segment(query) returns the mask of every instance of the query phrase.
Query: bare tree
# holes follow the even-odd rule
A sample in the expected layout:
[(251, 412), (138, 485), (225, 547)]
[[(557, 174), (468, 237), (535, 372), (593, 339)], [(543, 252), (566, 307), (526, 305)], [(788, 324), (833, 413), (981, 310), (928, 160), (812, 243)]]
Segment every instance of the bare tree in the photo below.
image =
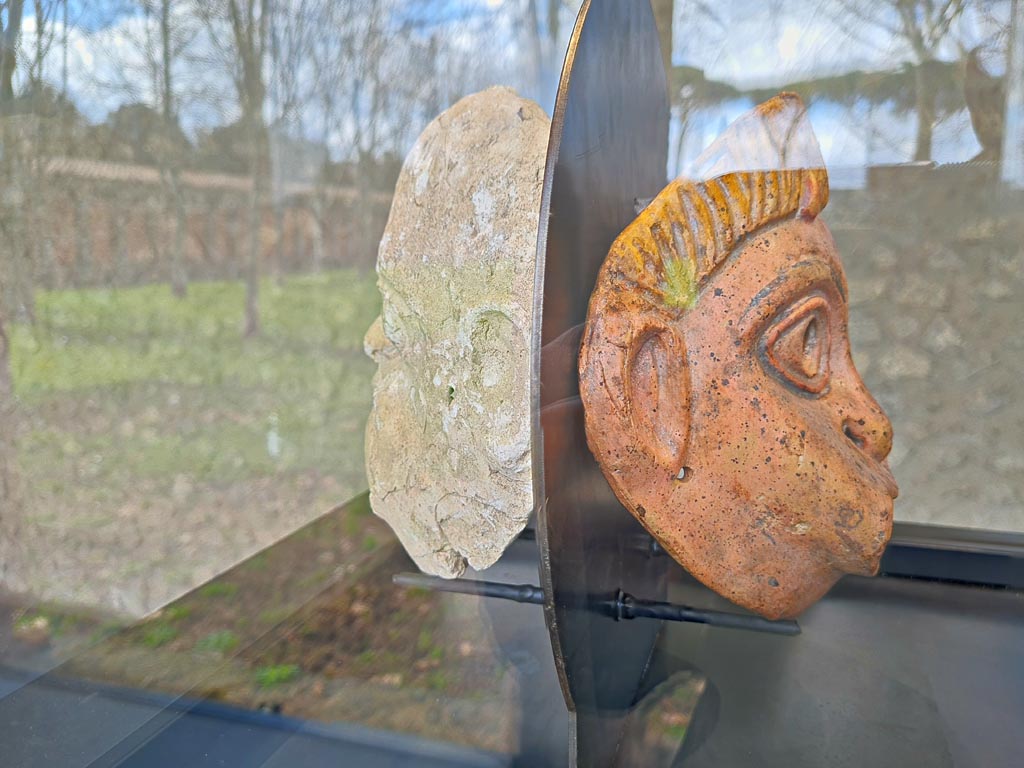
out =
[(17, 127), (10, 125), (9, 118), (14, 100), (13, 80), (18, 58), (17, 53), (21, 30), (23, 4), (21, 0), (7, 0), (0, 4), (0, 137), (4, 150), (0, 155), (0, 183), (5, 189), (7, 199), (0, 201), (0, 499), (7, 505), (13, 496), (14, 460), (14, 391), (10, 360), (10, 333), (9, 329), (12, 295), (9, 284), (21, 251), (20, 213), (11, 199), (16, 196), (15, 174), (17, 169), (11, 149), (17, 142)]
[(246, 336), (257, 335), (261, 329), (258, 298), (262, 244), (262, 218), (264, 206), (269, 198), (269, 150), (267, 126), (264, 111), (267, 94), (265, 71), (269, 49), (269, 33), (273, 8), (271, 0), (222, 0), (211, 2), (196, 1), (196, 12), (205, 24), (211, 44), (217, 48), (221, 61), (228, 69), (235, 87), (241, 112), (241, 123), (246, 140), (252, 183), (249, 208), (249, 237), (245, 273), (246, 290), (244, 332)]
[(190, 43), (195, 33), (187, 25), (178, 23), (174, 0), (158, 0), (156, 9), (152, 9), (150, 1), (145, 3), (147, 16), (155, 10), (158, 21), (157, 26), (159, 32), (158, 101), (162, 118), (162, 130), (156, 155), (165, 191), (166, 207), (173, 214), (174, 226), (171, 263), (171, 283), (174, 294), (180, 298), (187, 293), (187, 273), (185, 267), (184, 243), (186, 227), (186, 210), (180, 175), (182, 160), (175, 130), (179, 124), (177, 95), (175, 89), (175, 63), (183, 51)]
[(112, 46), (108, 55), (113, 66), (102, 71), (113, 73), (105, 80), (97, 80), (96, 87), (113, 92), (125, 100), (125, 109), (136, 109), (137, 116), (146, 118), (145, 147), (146, 161), (155, 164), (160, 172), (162, 195), (163, 221), (173, 222), (170, 242), (155, 237), (155, 253), (168, 258), (172, 290), (176, 296), (183, 297), (187, 291), (187, 272), (185, 265), (186, 205), (180, 175), (185, 159), (186, 142), (181, 131), (179, 119), (182, 104), (190, 94), (178, 84), (177, 73), (200, 28), (184, 0), (132, 0), (128, 8), (139, 17), (140, 24), (126, 26), (119, 38), (120, 45)]
[(56, 93), (46, 80), (48, 58), (56, 41), (55, 20), (61, 0), (32, 0), (34, 34), (22, 40), (21, 99), (24, 103), (18, 111), (26, 114), (24, 126), (25, 140), (17, 143), (16, 157), (12, 157), (18, 178), (14, 180), (21, 192), (21, 214), (24, 224), (21, 230), (20, 247), (14, 257), (12, 280), (13, 311), (30, 322), (35, 323), (35, 287), (39, 266), (47, 249), (51, 246), (52, 230), (45, 225), (52, 205), (51, 190), (45, 170), (45, 159), (53, 154), (63, 132), (69, 110), (61, 95)]
[(1024, 4), (1019, 0), (1014, 0), (1011, 10), (1011, 20), (1008, 31), (1007, 62), (1007, 98), (1005, 123), (1002, 177), (1005, 181), (1019, 189), (1024, 188)]
[(964, 13), (967, 0), (836, 0), (839, 20), (855, 36), (864, 26), (879, 29), (906, 43), (912, 55), (914, 64), (917, 123), (914, 160), (924, 161), (931, 160), (933, 130), (936, 119), (936, 90), (930, 78), (931, 67), (938, 57), (940, 47), (950, 34), (954, 24)]
[(165, 206), (174, 218), (174, 242), (171, 248), (171, 288), (177, 297), (183, 297), (187, 291), (188, 279), (185, 263), (185, 210), (184, 195), (181, 185), (181, 145), (176, 141), (178, 122), (178, 95), (175, 89), (175, 63), (197, 33), (179, 20), (184, 15), (175, 12), (177, 3), (172, 0), (158, 0), (154, 9), (151, 2), (145, 2), (146, 15), (156, 14), (160, 39), (158, 65), (155, 69), (158, 74), (158, 101), (163, 122), (156, 155), (165, 192)]
[[(19, 247), (16, 230), (18, 211), (4, 200), (0, 205), (0, 500), (8, 506), (13, 497), (14, 469), (14, 394), (10, 360), (9, 312), (7, 306), (10, 300), (10, 292), (7, 285)], [(10, 148), (12, 131), (6, 120), (14, 101), (13, 78), (17, 60), (17, 48), (21, 32), (22, 0), (9, 0), (0, 5), (0, 137), (6, 150), (0, 157), (0, 178), (10, 194), (12, 173)]]
[(14, 73), (17, 63), (17, 51), (21, 30), (21, 25), (23, 13), (23, 0), (4, 0), (0, 5), (0, 117), (5, 113), (5, 109), (14, 100), (13, 81)]
[(350, 149), (355, 172), (356, 201), (354, 211), (356, 226), (356, 242), (360, 248), (370, 247), (374, 237), (372, 225), (374, 181), (373, 174), (377, 158), (400, 143), (411, 122), (409, 112), (415, 102), (410, 93), (423, 90), (423, 77), (403, 70), (403, 65), (409, 61), (410, 41), (388, 23), (395, 6), (394, 0), (367, 0), (355, 14), (335, 7), (330, 16), (340, 34), (338, 41), (341, 57), (336, 64), (349, 73), (347, 81), (341, 88), (341, 98), (333, 101), (330, 134), (341, 138)]
[[(312, 95), (316, 125), (310, 127), (325, 147), (322, 167), (316, 177), (311, 202), (311, 211), (313, 219), (312, 255), (314, 271), (321, 271), (326, 257), (327, 221), (329, 207), (328, 188), (330, 181), (330, 153), (326, 151), (329, 138), (338, 118), (338, 109), (343, 97), (337, 84), (347, 82), (351, 62), (342, 52), (351, 47), (338, 36), (346, 34), (346, 30), (338, 29), (332, 33), (316, 35), (312, 41), (310, 61), (312, 66)], [(331, 13), (329, 6), (323, 6), (321, 31), (331, 29)]]
[[(24, 245), (24, 227), (17, 210), (17, 205), (11, 205), (9, 200), (0, 203), (0, 509), (11, 509), (15, 500), (15, 473), (17, 417), (14, 396), (14, 386), (11, 364), (11, 331), (10, 326), (14, 293), (10, 282), (17, 269), (15, 261), (19, 259)], [(7, 196), (11, 198), (16, 186), (10, 183), (12, 176), (12, 159), (7, 152), (0, 160), (0, 177), (7, 189)], [(3, 141), (9, 146), (11, 132), (8, 126), (3, 125)], [(7, 522), (0, 513), (0, 524)]]
[[(14, 469), (15, 455), (14, 436), (15, 429), (14, 406), (14, 389), (9, 365), (10, 351), (10, 343), (5, 326), (2, 306), (0, 306), (0, 500), (5, 506), (13, 499), (15, 492), (15, 473)], [(0, 523), (5, 522), (0, 515)]]
[[(271, 142), (272, 186), (271, 190), (275, 223), (274, 274), (281, 279), (285, 244), (285, 209), (287, 202), (287, 182), (291, 179), (303, 182), (313, 181), (310, 175), (318, 170), (311, 167), (315, 149), (304, 140), (303, 114), (316, 104), (318, 38), (325, 23), (326, 0), (293, 0), (286, 13), (280, 14), (270, 29), (270, 43), (268, 90), (270, 118), (274, 131)], [(326, 146), (316, 159), (316, 165), (322, 167), (326, 159)], [(339, 87), (335, 81), (326, 86), (332, 89)]]
[(380, 150), (382, 132), (388, 129), (383, 118), (387, 111), (387, 101), (394, 95), (389, 92), (383, 68), (388, 42), (384, 37), (385, 3), (381, 0), (371, 0), (366, 7), (364, 27), (346, 41), (354, 58), (360, 65), (352, 84), (349, 107), (352, 115), (356, 116), (352, 139), (356, 154), (356, 185), (358, 196), (356, 214), (360, 227), (358, 242), (362, 245), (368, 244), (373, 236), (369, 229), (372, 185), (369, 172), (375, 153)]
[(674, 0), (651, 0), (651, 4), (659, 34), (663, 64), (666, 74), (667, 82), (671, 83), (672, 61), (673, 29)]
[[(563, 55), (561, 35), (563, 25), (562, 10), (575, 14), (580, 4), (574, 0), (524, 0), (520, 3), (506, 3), (507, 11), (513, 14), (515, 25), (525, 37), (527, 55), (524, 63), (531, 82), (519, 84), (527, 86), (527, 92), (532, 94), (538, 101), (546, 102), (553, 97), (555, 83)], [(671, 5), (672, 0), (654, 0), (662, 3), (667, 2)]]
[(28, 63), (27, 75), (30, 86), (36, 86), (43, 82), (46, 60), (55, 38), (55, 28), (54, 21), (59, 5), (58, 0), (33, 0), (34, 25), (35, 29), (32, 56)]

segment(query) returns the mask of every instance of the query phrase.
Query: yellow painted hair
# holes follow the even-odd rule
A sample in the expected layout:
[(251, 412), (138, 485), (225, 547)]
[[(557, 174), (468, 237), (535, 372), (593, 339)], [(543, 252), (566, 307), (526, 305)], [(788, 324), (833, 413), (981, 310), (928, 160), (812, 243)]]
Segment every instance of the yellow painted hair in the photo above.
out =
[(679, 180), (670, 183), (622, 233), (612, 246), (599, 277), (645, 294), (656, 307), (682, 312), (692, 306), (700, 287), (726, 259), (742, 238), (765, 225), (792, 215), (813, 219), (828, 202), (828, 177), (824, 167), (798, 170), (734, 172), (701, 183)]

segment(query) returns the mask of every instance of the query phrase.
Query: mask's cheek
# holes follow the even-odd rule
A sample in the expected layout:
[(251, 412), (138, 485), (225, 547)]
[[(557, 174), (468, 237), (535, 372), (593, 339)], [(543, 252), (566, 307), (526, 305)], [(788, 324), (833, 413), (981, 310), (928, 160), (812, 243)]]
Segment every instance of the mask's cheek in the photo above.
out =
[(756, 510), (756, 521), (768, 532), (809, 555), (834, 564), (845, 571), (862, 572), (873, 570), (875, 559), (887, 540), (891, 524), (891, 505), (888, 495), (866, 480), (855, 462), (851, 462), (842, 434), (820, 424), (826, 417), (814, 410), (822, 405), (822, 401), (804, 401), (804, 409), (791, 405), (782, 412), (784, 403), (762, 397), (762, 409), (773, 413), (755, 433), (734, 441), (733, 447), (722, 451), (718, 471), (733, 488), (733, 495)]
[(469, 339), (469, 354), (460, 356), (452, 365), (451, 411), (457, 414), (448, 427), (467, 443), (478, 447), (478, 459), (484, 462), (495, 472), (520, 472), (528, 465), (530, 440), (529, 339), (521, 327), (503, 311), (485, 309), (467, 319), (463, 326)]
[(818, 532), (820, 543), (831, 562), (840, 570), (869, 576), (877, 570), (878, 561), (891, 533), (892, 521), (892, 500), (884, 489), (866, 481), (857, 463), (844, 459), (843, 452), (829, 452), (823, 456), (822, 470), (816, 481), (819, 492)]

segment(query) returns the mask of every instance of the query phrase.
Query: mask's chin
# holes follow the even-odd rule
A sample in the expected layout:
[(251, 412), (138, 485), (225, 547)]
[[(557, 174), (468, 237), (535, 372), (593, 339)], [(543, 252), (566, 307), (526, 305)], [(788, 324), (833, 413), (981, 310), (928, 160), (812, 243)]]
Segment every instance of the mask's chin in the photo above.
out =
[(858, 566), (853, 568), (842, 567), (843, 572), (850, 575), (869, 577), (874, 576), (879, 572), (882, 552), (884, 549), (877, 552), (879, 553), (863, 558), (860, 562)]
[(870, 556), (873, 566), (871, 572), (865, 575), (875, 576), (879, 572), (880, 568), (881, 560), (887, 547), (892, 534), (894, 506), (893, 498), (889, 498), (885, 503), (885, 507), (881, 517), (883, 523), (876, 534), (876, 547)]
[(836, 566), (847, 574), (863, 576), (875, 576), (879, 572), (882, 557), (888, 544), (892, 532), (893, 500), (886, 495), (878, 501), (874, 508), (880, 511), (872, 513), (872, 518), (875, 522), (875, 531), (870, 543), (859, 547), (857, 552), (844, 551), (842, 557), (836, 559)]

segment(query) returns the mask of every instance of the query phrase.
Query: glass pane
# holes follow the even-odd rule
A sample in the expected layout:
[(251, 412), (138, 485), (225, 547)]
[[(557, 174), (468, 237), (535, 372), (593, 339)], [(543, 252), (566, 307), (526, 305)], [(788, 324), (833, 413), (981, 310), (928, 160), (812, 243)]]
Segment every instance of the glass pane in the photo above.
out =
[[(364, 335), (381, 310), (374, 263), (398, 172), (415, 138), (440, 112), (467, 94), (504, 83), (550, 108), (578, 4), (247, 1), (0, 2), (0, 111), (0, 638), (0, 662), (22, 672), (75, 679), (158, 695), (166, 712), (180, 696), (252, 711), (398, 732), (484, 754), (517, 752), (523, 696), (563, 745), (567, 725), (540, 610), (394, 587), (392, 573), (414, 569), (389, 528), (370, 512), (365, 499), (364, 434), (376, 364), (364, 353)], [(96, 722), (95, 741), (130, 739), (145, 718)], [(0, 704), (24, 711), (4, 678)], [(86, 764), (90, 752), (69, 747), (68, 764)], [(521, 581), (537, 580), (529, 557)]]
[(836, 238), (848, 274), (851, 305), (851, 341), (856, 365), (894, 422), (895, 440), (890, 462), (900, 486), (896, 520), (1012, 531), (1024, 531), (1024, 486), (1020, 481), (1024, 408), (1021, 380), (1024, 352), (1016, 333), (1024, 291), (1021, 189), (1021, 53), (1010, 67), (1011, 48), (1020, 46), (1020, 23), (1011, 30), (1012, 2), (903, 4), (913, 11), (900, 15), (898, 3), (831, 2), (808, 9), (785, 4), (736, 2), (724, 4), (678, 3), (674, 51), (676, 99), (671, 167), (679, 173), (740, 113), (781, 90), (794, 90), (804, 98), (829, 171), (831, 194), (825, 217)]
[[(565, 765), (570, 724), (541, 607), (394, 586), (393, 575), (416, 567), (367, 502), (364, 439), (376, 369), (363, 339), (382, 308), (375, 263), (402, 163), (425, 126), (459, 99), (496, 84), (511, 86), (550, 113), (580, 0), (32, 0), (0, 0), (0, 730), (11, 730), (12, 764), (82, 765), (166, 759), (198, 732), (185, 722), (242, 723), (245, 737), (208, 741), (224, 762), (250, 765), (318, 764), (301, 756), (311, 743), (341, 745), (344, 759), (382, 748), (423, 765)], [(784, 90), (800, 93), (830, 175), (831, 197), (824, 213), (848, 272), (854, 361), (896, 427), (890, 462), (900, 486), (897, 521), (985, 529), (1009, 548), (1024, 529), (1024, 347), (1019, 328), (1024, 295), (1024, 6), (1020, 0), (928, 2), (651, 0), (662, 37), (672, 105), (666, 179), (699, 172), (698, 158), (737, 116)], [(636, 706), (608, 717), (626, 736), (621, 758), (631, 765), (732, 764), (771, 744), (764, 763), (820, 765), (822, 750), (871, 744), (866, 754), (964, 755), (997, 765), (1009, 741), (1002, 714), (1019, 711), (1019, 621), (1011, 620), (1017, 593), (919, 580), (850, 578), (807, 614), (801, 638), (776, 638), (679, 623), (659, 635)], [(523, 536), (483, 578), (508, 584), (538, 584), (537, 544)], [(666, 599), (703, 608), (737, 611), (672, 564)]]

